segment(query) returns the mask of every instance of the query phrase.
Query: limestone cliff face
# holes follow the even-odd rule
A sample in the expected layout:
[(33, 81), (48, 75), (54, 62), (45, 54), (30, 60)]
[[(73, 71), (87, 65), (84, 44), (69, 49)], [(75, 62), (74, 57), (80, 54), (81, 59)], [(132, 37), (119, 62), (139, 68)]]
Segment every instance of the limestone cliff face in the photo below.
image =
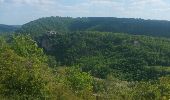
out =
[(50, 42), (50, 37), (58, 33), (54, 31), (50, 31), (46, 33), (43, 37), (43, 39), (42, 37), (40, 41), (39, 41), (42, 48), (43, 48), (47, 51), (51, 51), (53, 46), (53, 44), (51, 40)]
[(43, 48), (47, 51), (51, 51), (52, 47), (52, 45), (48, 39), (43, 39), (41, 42), (41, 44), (42, 48)]
[(135, 45), (133, 46), (140, 46), (140, 42), (136, 40), (135, 40), (133, 44)]

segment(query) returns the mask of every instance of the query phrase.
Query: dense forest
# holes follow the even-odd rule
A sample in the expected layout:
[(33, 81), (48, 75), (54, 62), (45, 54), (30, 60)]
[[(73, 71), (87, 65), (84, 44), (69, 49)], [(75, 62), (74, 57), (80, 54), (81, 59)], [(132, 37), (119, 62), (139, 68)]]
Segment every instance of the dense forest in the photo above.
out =
[(73, 65), (80, 65), (83, 71), (89, 72), (94, 76), (100, 78), (106, 78), (110, 74), (114, 74), (122, 79), (129, 80), (146, 80), (158, 77), (163, 74), (169, 74), (166, 72), (162, 72), (155, 70), (157, 68), (161, 66), (170, 66), (170, 40), (166, 39), (156, 38), (144, 36), (136, 36), (124, 34), (115, 33), (99, 32), (74, 32), (72, 33), (66, 33), (46, 34), (36, 39), (38, 42), (40, 47), (44, 48), (44, 51), (49, 55), (54, 56), (59, 64), (63, 66), (64, 65), (68, 66)]
[(23, 25), (22, 28), (17, 32), (23, 33), (27, 33), (35, 35), (39, 35), (48, 31), (66, 32), (75, 31), (96, 31), (105, 32), (122, 33), (126, 33), (138, 35), (160, 36), (165, 37), (170, 37), (170, 21), (158, 20), (146, 20), (142, 19), (126, 18), (105, 17), (84, 17), (80, 18), (62, 17), (44, 17), (46, 18), (41, 18), (37, 20), (33, 21)]
[(22, 26), (18, 25), (8, 25), (0, 24), (0, 34), (3, 33), (11, 32), (15, 32), (17, 30)]
[(12, 34), (7, 34), (5, 33), (0, 35), (0, 99), (5, 100), (166, 100), (170, 99), (170, 39), (164, 36), (169, 36), (169, 26), (170, 22), (166, 21), (158, 21), (138, 19), (116, 18), (97, 18), (93, 17), (81, 18), (59, 17), (50, 17), (48, 18), (42, 18), (31, 22), (24, 25)]

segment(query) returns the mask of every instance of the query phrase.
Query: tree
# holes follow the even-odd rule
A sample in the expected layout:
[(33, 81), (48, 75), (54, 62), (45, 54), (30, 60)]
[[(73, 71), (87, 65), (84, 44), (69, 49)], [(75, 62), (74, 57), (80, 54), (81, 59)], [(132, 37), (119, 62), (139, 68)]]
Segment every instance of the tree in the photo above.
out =
[(66, 69), (66, 81), (68, 85), (73, 91), (75, 93), (79, 96), (85, 99), (86, 98), (91, 98), (92, 94), (92, 93), (93, 85), (92, 87), (93, 80), (92, 76), (89, 76), (91, 75), (85, 72), (81, 72), (80, 69), (79, 69), (75, 67), (72, 68), (70, 68)]
[[(56, 76), (49, 67), (48, 65), (43, 59), (45, 56), (41, 50), (36, 45), (31, 39), (27, 39), (27, 37), (21, 36), (22, 37), (18, 36), (13, 38), (15, 42), (11, 42), (16, 44), (16, 47), (11, 44), (6, 43), (5, 41), (0, 43), (0, 97), (4, 98), (5, 99), (15, 99), (19, 100), (28, 99), (35, 99), (39, 100), (46, 99), (68, 99), (68, 97), (72, 98), (76, 98), (70, 90), (63, 85), (65, 84), (60, 83), (56, 80), (58, 80), (57, 74)], [(3, 40), (0, 39), (0, 41), (4, 41)], [(21, 40), (19, 44), (19, 42), (20, 38)]]
[(28, 36), (21, 35), (17, 35), (19, 36), (14, 36), (12, 37), (10, 45), (12, 50), (13, 50), (20, 56), (28, 58), (31, 60), (32, 59), (42, 62), (47, 62), (47, 56), (45, 56), (44, 52), (43, 54), (43, 49), (38, 47), (37, 43), (35, 42), (37, 41), (32, 40), (30, 36), (26, 35)]

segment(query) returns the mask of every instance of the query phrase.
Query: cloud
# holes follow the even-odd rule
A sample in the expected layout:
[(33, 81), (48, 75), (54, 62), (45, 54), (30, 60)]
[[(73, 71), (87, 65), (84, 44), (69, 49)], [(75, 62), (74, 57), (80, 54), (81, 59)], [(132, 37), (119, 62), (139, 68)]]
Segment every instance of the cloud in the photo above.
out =
[(1, 9), (7, 8), (5, 9), (10, 9), (16, 12), (18, 11), (15, 9), (19, 8), (17, 9), (23, 9), (30, 10), (28, 9), (33, 10), (39, 12), (44, 12), (48, 11), (53, 8), (57, 6), (58, 6), (57, 1), (58, 0), (2, 0), (1, 5), (2, 7), (0, 9), (3, 8)]
[(170, 9), (170, 1), (168, 0), (0, 0), (0, 22), (6, 20), (6, 16), (15, 16), (17, 20), (18, 21), (22, 20), (18, 18), (22, 18), (24, 21), (20, 22), (22, 23), (30, 21), (40, 17), (49, 16), (64, 16), (79, 17), (96, 16), (125, 17), (145, 18), (146, 19), (166, 19), (170, 20), (170, 13), (169, 15)]
[(4, 2), (4, 0), (0, 0), (0, 2)]
[(66, 13), (69, 17), (69, 15), (75, 17), (80, 17), (84, 16), (82, 17), (93, 16), (114, 16), (113, 13), (110, 12), (118, 10), (119, 11), (123, 11), (124, 7), (123, 9), (123, 3), (118, 1), (112, 0), (86, 0), (86, 2), (82, 2), (73, 4), (68, 6), (66, 5), (60, 4), (60, 7), (58, 7), (62, 12), (62, 13), (66, 15)]
[(5, 0), (0, 0), (0, 7), (4, 1)]
[(167, 14), (170, 10), (170, 2), (169, 2), (166, 0), (139, 0), (141, 1), (137, 0), (131, 0), (129, 1), (129, 5), (130, 6), (126, 7), (126, 13), (131, 16), (134, 17), (139, 17), (151, 19), (168, 19), (169, 21), (170, 14), (167, 15)]
[(135, 8), (141, 8), (145, 9), (146, 8), (151, 8), (147, 10), (158, 9), (165, 9), (170, 7), (169, 3), (164, 0), (141, 0), (139, 1), (135, 0), (131, 0), (131, 2), (132, 2), (130, 6), (134, 7)]
[(10, 3), (19, 4), (28, 4), (29, 5), (36, 4), (34, 5), (39, 4), (37, 5), (44, 4), (42, 5), (46, 4), (44, 5), (48, 4), (52, 4), (55, 0), (0, 0), (6, 3)]
[[(34, 8), (41, 12), (48, 12), (48, 14), (61, 14), (61, 16), (68, 13), (68, 17), (70, 13), (72, 17), (73, 16), (79, 16), (87, 14), (87, 16), (119, 16), (127, 14), (131, 14), (132, 15), (134, 13), (138, 14), (141, 13), (153, 13), (159, 11), (164, 11), (164, 12), (170, 9), (170, 5), (164, 0), (123, 0), (75, 0), (65, 1), (65, 3), (62, 3), (63, 0), (0, 0), (6, 3), (11, 4), (16, 7), (25, 5), (25, 6)], [(67, 2), (72, 2), (71, 5), (67, 5)], [(79, 1), (78, 3), (75, 1)], [(115, 13), (112, 13), (113, 12)]]

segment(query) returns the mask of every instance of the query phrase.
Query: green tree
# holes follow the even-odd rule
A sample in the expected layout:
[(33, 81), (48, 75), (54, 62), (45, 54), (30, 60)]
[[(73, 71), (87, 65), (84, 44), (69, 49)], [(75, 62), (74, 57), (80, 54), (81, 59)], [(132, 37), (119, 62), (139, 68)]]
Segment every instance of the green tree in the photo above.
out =
[[(59, 82), (59, 78), (51, 71), (53, 70), (48, 67), (48, 65), (43, 59), (45, 56), (42, 51), (38, 48), (34, 42), (29, 42), (33, 40), (29, 39), (25, 39), (28, 37), (21, 36), (23, 37), (17, 36), (16, 38), (14, 37), (12, 41), (18, 41), (22, 38), (22, 42), (21, 40), (20, 43), (17, 42), (16, 47), (12, 46), (1, 39), (0, 40), (0, 41), (4, 41), (2, 42), (0, 44), (0, 97), (7, 99), (15, 99), (19, 100), (28, 99), (35, 99), (39, 100), (50, 99), (54, 100), (59, 99), (59, 100), (64, 99), (68, 99), (68, 97), (76, 100), (76, 98), (71, 91), (67, 88), (66, 88), (64, 84)], [(31, 48), (32, 50), (29, 49)]]
[(31, 59), (35, 59), (33, 60), (37, 59), (35, 60), (42, 62), (46, 62), (47, 60), (47, 58), (43, 52), (43, 49), (38, 47), (37, 43), (35, 42), (37, 41), (32, 40), (30, 36), (26, 35), (28, 36), (20, 35), (16, 35), (18, 36), (13, 36), (10, 44), (11, 48), (12, 49), (20, 56), (25, 57)]
[(68, 85), (74, 92), (75, 93), (79, 96), (85, 99), (90, 98), (91, 98), (93, 89), (92, 83), (93, 85), (93, 80), (92, 76), (89, 76), (91, 75), (85, 72), (81, 72), (80, 69), (79, 69), (75, 67), (72, 68), (70, 68), (66, 69), (66, 80), (68, 81), (66, 81)]

